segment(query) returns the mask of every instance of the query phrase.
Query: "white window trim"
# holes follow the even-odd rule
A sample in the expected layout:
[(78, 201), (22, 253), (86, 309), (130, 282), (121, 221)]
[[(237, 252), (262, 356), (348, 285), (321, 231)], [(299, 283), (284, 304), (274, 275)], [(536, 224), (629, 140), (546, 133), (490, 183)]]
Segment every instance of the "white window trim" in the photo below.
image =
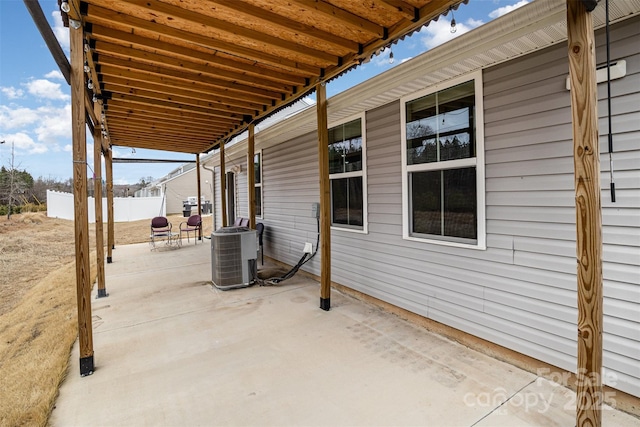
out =
[(347, 226), (335, 225), (331, 224), (331, 229), (336, 230), (354, 233), (364, 234), (368, 234), (368, 196), (367, 173), (367, 159), (366, 136), (366, 112), (362, 112), (329, 124), (328, 125), (328, 130), (334, 127), (359, 119), (361, 120), (362, 142), (362, 171), (350, 172), (329, 175), (329, 180), (337, 178), (347, 178), (359, 176), (362, 176), (363, 196), (363, 224), (362, 229), (354, 228)]
[(254, 183), (254, 187), (260, 187), (261, 191), (261, 195), (260, 206), (261, 215), (260, 216), (256, 215), (256, 219), (264, 219), (264, 201), (263, 178), (263, 166), (264, 160), (263, 156), (262, 149), (255, 151), (254, 154), (259, 154), (260, 158), (260, 182), (261, 183), (257, 184)]
[[(486, 250), (486, 209), (485, 176), (484, 127), (484, 117), (482, 71), (480, 70), (430, 87), (400, 98), (401, 130), (402, 186), (402, 207), (403, 239), (431, 244), (471, 249)], [(472, 159), (460, 159), (447, 162), (446, 168), (457, 168), (467, 166), (476, 166), (477, 216), (477, 239), (475, 244), (410, 236), (410, 211), (408, 173), (413, 171), (438, 170), (445, 169), (440, 165), (432, 164), (407, 165), (406, 140), (406, 103), (413, 100), (472, 80), (474, 81), (475, 97), (476, 143), (476, 157)]]

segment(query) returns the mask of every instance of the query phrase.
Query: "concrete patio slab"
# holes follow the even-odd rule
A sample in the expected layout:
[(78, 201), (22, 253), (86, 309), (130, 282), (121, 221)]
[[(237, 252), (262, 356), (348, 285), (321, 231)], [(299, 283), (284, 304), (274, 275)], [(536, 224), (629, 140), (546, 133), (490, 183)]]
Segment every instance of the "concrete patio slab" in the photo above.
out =
[[(77, 343), (71, 357), (69, 374), (63, 385), (49, 423), (54, 426), (411, 426), (574, 425), (575, 411), (570, 390), (424, 330), (378, 308), (333, 291), (331, 312), (319, 310), (319, 286), (314, 280), (298, 275), (278, 285), (221, 291), (211, 286), (210, 248), (206, 239), (203, 244), (186, 245), (179, 249), (150, 251), (147, 244), (118, 247), (114, 252), (114, 263), (106, 266), (108, 298), (92, 299), (96, 373), (84, 378), (79, 376)], [(605, 410), (604, 426), (639, 426), (640, 420), (616, 410)]]

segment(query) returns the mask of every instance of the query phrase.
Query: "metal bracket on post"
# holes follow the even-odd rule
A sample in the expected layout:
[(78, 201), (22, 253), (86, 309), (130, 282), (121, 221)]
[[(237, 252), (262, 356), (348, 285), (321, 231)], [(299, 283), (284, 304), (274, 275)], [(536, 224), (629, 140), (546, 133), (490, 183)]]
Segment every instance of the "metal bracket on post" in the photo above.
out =
[(598, 3), (599, 0), (581, 0), (585, 8), (588, 12), (591, 12), (597, 7)]
[(80, 375), (83, 377), (90, 375), (92, 375), (94, 371), (94, 360), (93, 356), (87, 356), (89, 357), (80, 358)]

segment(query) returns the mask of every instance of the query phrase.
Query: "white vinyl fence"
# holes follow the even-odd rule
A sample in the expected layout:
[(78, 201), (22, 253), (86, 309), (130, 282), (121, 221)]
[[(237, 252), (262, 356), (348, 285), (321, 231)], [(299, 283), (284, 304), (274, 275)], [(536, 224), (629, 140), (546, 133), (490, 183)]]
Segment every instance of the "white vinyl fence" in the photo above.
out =
[[(138, 198), (128, 197), (126, 198), (114, 198), (114, 222), (126, 222), (153, 218), (153, 217), (166, 215), (166, 203), (163, 197), (140, 197)], [(72, 220), (74, 219), (74, 198), (73, 194), (47, 190), (47, 216), (57, 218)], [(89, 223), (95, 223), (95, 201), (93, 197), (88, 197), (88, 211)], [(107, 221), (107, 203), (106, 198), (103, 198), (102, 206), (103, 212), (103, 221)]]

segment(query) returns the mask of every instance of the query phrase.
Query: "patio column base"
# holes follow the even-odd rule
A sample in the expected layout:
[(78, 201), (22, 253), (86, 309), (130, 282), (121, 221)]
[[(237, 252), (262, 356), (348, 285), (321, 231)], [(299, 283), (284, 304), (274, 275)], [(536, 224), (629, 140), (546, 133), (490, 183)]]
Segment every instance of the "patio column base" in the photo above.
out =
[(109, 256), (107, 258), (107, 263), (112, 263), (112, 258), (113, 257)]
[(321, 296), (320, 301), (320, 307), (322, 310), (329, 311), (330, 309), (330, 298), (322, 298)]
[(80, 374), (82, 377), (90, 375), (92, 375), (94, 370), (94, 360), (93, 356), (89, 356), (87, 357), (82, 357), (78, 360), (80, 360)]
[(107, 294), (106, 289), (98, 289), (97, 294), (97, 298), (107, 297), (108, 296), (108, 292)]

